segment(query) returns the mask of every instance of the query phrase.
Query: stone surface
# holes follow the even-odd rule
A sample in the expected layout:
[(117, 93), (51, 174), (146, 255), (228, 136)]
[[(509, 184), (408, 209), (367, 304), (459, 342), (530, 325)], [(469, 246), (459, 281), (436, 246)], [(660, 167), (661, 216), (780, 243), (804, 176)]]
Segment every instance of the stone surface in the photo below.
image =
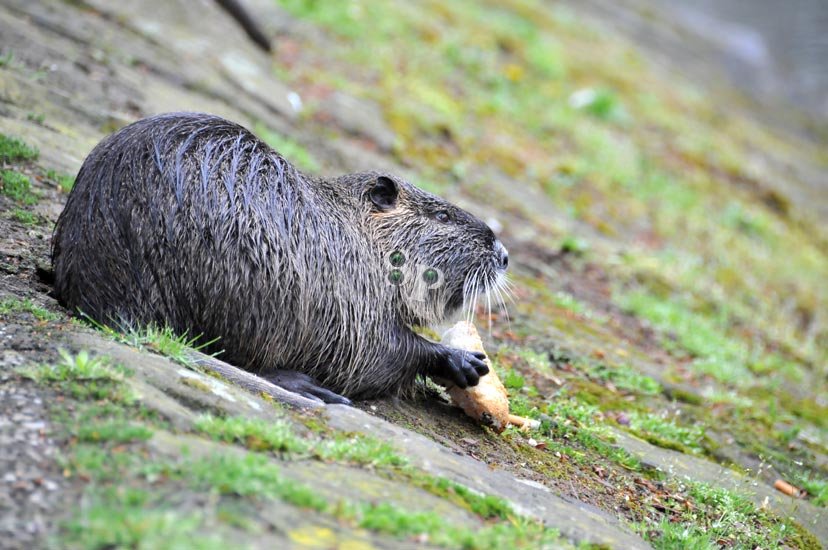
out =
[(511, 502), (519, 513), (542, 520), (549, 526), (559, 529), (564, 536), (574, 541), (587, 541), (615, 548), (649, 548), (649, 544), (621, 527), (616, 520), (587, 505), (567, 501), (544, 489), (522, 483), (509, 473), (490, 469), (486, 464), (464, 455), (455, 452), (421, 435), (368, 414), (352, 407), (330, 405), (326, 409), (330, 425), (338, 429), (373, 435), (406, 450), (413, 463), (427, 472), (445, 477), (483, 493), (499, 496)]
[(643, 464), (664, 472), (670, 476), (695, 481), (708, 483), (716, 487), (735, 490), (747, 496), (759, 506), (766, 507), (780, 515), (793, 517), (801, 525), (812, 532), (821, 540), (828, 540), (828, 512), (807, 502), (787, 496), (774, 489), (762, 480), (758, 480), (707, 460), (652, 445), (633, 436), (616, 430), (617, 445), (639, 458)]
[(47, 393), (30, 383), (23, 383), (10, 372), (20, 361), (16, 358), (10, 358), (14, 353), (6, 351), (0, 361), (0, 548), (14, 547), (31, 548), (49, 532), (53, 523), (53, 511), (60, 505), (64, 496), (61, 491), (65, 485), (56, 461), (59, 452), (57, 443), (53, 440), (45, 402), (50, 397)]

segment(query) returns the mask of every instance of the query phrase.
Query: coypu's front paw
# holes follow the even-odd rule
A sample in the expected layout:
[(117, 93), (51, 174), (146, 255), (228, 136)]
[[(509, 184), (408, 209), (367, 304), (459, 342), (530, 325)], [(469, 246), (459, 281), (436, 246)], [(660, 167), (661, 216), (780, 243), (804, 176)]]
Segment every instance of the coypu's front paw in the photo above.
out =
[(478, 385), (480, 377), (488, 373), (489, 369), (485, 362), (485, 354), (479, 352), (475, 352), (451, 348), (446, 348), (444, 371), (439, 375), (461, 388)]
[(261, 376), (276, 385), (307, 398), (314, 400), (320, 400), (326, 403), (351, 405), (351, 401), (343, 396), (330, 391), (320, 386), (317, 380), (303, 373), (295, 371), (278, 369)]

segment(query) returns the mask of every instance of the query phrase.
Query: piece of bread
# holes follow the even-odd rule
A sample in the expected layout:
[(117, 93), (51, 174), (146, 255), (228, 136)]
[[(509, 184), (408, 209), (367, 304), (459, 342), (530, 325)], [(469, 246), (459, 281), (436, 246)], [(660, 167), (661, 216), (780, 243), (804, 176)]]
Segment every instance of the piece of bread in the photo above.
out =
[[(463, 409), (467, 415), (499, 432), (503, 431), (509, 423), (509, 405), (507, 392), (493, 368), (487, 356), (485, 361), (489, 367), (489, 373), (481, 377), (477, 386), (462, 389), (454, 385), (448, 385), (447, 390), (454, 403)], [(450, 347), (464, 350), (485, 353), (482, 342), (474, 326), (470, 323), (461, 321), (445, 332), (442, 338), (442, 343)]]

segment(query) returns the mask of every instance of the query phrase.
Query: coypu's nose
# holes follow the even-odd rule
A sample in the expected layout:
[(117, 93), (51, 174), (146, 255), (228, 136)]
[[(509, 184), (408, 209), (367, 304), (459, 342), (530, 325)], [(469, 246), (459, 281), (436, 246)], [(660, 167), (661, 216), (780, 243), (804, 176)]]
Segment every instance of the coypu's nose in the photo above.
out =
[(508, 267), (509, 259), (508, 251), (499, 240), (496, 240), (494, 244), (494, 250), (497, 263), (499, 268), (504, 270)]

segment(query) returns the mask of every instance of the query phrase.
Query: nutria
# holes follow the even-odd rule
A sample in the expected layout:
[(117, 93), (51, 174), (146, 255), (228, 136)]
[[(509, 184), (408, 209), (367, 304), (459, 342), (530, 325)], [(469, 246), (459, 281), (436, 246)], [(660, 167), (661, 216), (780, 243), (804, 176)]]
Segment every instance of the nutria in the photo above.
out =
[(462, 387), (476, 384), (487, 371), (482, 354), (449, 348), (416, 335), (411, 326), (436, 323), (502, 283), (509, 256), (489, 226), (465, 211), (390, 174), (368, 172), (321, 180), (305, 175), (242, 126), (208, 114), (172, 113), (151, 117), (126, 126), (97, 145), (84, 162), (55, 229), (52, 254), (57, 298), (69, 309), (105, 324), (132, 327), (154, 324), (208, 340), (217, 339), (223, 359), (295, 392), (333, 402), (348, 402), (340, 395), (364, 398), (408, 391), (420, 374), (445, 378)]

